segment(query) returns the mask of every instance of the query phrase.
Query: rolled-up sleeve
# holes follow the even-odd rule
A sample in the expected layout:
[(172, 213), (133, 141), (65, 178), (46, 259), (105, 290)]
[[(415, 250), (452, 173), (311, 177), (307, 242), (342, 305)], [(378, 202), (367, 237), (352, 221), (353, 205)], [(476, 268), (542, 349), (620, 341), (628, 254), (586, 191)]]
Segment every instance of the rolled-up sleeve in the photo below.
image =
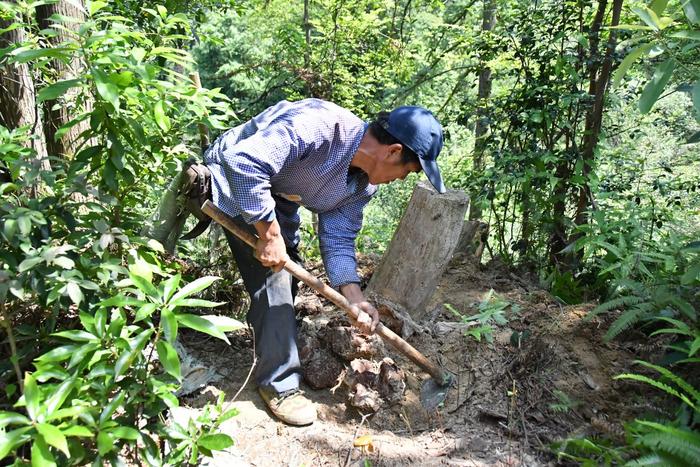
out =
[(226, 178), (230, 185), (232, 198), (237, 204), (242, 216), (247, 223), (251, 224), (262, 220), (271, 221), (275, 218), (275, 202), (270, 191), (271, 185), (271, 177), (278, 173), (286, 163), (297, 158), (305, 149), (303, 143), (292, 129), (282, 124), (274, 124), (223, 151), (221, 155), (221, 164)]
[(359, 283), (360, 279), (357, 273), (357, 266), (355, 252), (355, 240), (362, 224), (363, 209), (370, 197), (362, 197), (331, 211), (319, 213), (319, 240), (322, 257), (331, 286), (336, 288), (351, 283)]

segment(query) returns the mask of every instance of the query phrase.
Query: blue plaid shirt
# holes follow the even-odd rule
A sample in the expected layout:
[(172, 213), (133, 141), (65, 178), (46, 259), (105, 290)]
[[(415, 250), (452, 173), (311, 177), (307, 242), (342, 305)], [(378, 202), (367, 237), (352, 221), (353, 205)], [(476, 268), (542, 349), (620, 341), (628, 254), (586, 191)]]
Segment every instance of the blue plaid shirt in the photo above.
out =
[(378, 188), (369, 183), (365, 174), (350, 170), (350, 164), (368, 125), (349, 111), (334, 104), (317, 99), (306, 99), (292, 103), (283, 101), (269, 108), (246, 123), (227, 131), (214, 142), (204, 155), (204, 160), (212, 173), (212, 194), (214, 204), (232, 217), (241, 216), (249, 224), (277, 219), (280, 225), (287, 244), (295, 246), (299, 240), (298, 229), (301, 222), (298, 211), (300, 204), (319, 215), (319, 238), (322, 257), (332, 287), (360, 281), (356, 270), (355, 239), (362, 223), (362, 210)]

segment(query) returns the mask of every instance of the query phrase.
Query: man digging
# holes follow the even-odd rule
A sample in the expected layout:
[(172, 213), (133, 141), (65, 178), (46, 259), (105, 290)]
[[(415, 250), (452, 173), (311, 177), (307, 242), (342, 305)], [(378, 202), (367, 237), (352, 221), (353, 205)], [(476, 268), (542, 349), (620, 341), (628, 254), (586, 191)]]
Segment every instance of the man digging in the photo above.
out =
[[(211, 201), (239, 225), (258, 237), (255, 251), (228, 231), (227, 239), (251, 300), (247, 320), (254, 332), (258, 357), (255, 377), (261, 396), (276, 417), (290, 425), (307, 425), (316, 421), (316, 409), (299, 388), (302, 373), (297, 348), (297, 330), (293, 304), (298, 282), (283, 267), (288, 260), (301, 261), (298, 251), (300, 218), (298, 210), (301, 205), (318, 214), (318, 233), (322, 257), (331, 286), (338, 289), (359, 312), (356, 326), (366, 333), (373, 332), (379, 321), (378, 310), (364, 298), (356, 270), (355, 239), (362, 222), (362, 210), (377, 190), (377, 185), (405, 178), (409, 173), (423, 170), (438, 193), (446, 192), (436, 161), (443, 144), (442, 128), (431, 112), (419, 107), (405, 106), (380, 115), (369, 125), (346, 109), (320, 99), (307, 99), (292, 103), (283, 100), (247, 122), (224, 133), (204, 153), (205, 168), (194, 166), (188, 171), (190, 182), (211, 189)], [(152, 236), (162, 241), (178, 227), (171, 222), (162, 222), (153, 227)], [(195, 196), (195, 205), (203, 200)]]

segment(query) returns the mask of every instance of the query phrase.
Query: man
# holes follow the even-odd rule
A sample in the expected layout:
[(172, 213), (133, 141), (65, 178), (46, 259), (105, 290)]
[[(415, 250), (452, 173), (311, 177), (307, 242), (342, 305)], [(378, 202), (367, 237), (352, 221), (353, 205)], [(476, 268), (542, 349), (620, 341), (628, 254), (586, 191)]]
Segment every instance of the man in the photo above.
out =
[(355, 238), (361, 226), (363, 208), (375, 193), (378, 185), (405, 178), (409, 173), (424, 170), (434, 187), (441, 193), (445, 190), (436, 161), (443, 144), (442, 128), (431, 113), (421, 107), (399, 107), (368, 125), (349, 111), (329, 102), (316, 99), (308, 99), (292, 103), (285, 101), (269, 108), (246, 123), (224, 133), (205, 152), (204, 161), (211, 173), (212, 202), (259, 238), (255, 251), (227, 231), (227, 238), (251, 299), (247, 320), (253, 328), (258, 358), (256, 376), (259, 392), (273, 414), (283, 421), (293, 425), (310, 425), (316, 418), (316, 408), (299, 390), (301, 371), (296, 342), (296, 324), (293, 303), (297, 283), (282, 267), (290, 259), (300, 261), (297, 250), (300, 220), (297, 208), (302, 205), (318, 214), (320, 248), (329, 280), (361, 313), (356, 325), (364, 332), (372, 332), (379, 321), (378, 311), (364, 297), (359, 285), (354, 248)]

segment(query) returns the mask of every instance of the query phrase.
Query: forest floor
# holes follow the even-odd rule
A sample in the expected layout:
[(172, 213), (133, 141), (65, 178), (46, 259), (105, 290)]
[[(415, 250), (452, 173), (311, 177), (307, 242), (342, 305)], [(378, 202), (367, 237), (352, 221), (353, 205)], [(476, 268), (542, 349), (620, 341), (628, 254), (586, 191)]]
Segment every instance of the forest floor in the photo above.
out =
[[(517, 276), (498, 264), (475, 266), (471, 257), (456, 257), (445, 273), (420, 325), (423, 330), (407, 339), (416, 348), (458, 377), (444, 404), (430, 414), (419, 402), (420, 384), (428, 375), (389, 347), (386, 352), (405, 373), (406, 389), (402, 401), (383, 407), (367, 417), (348, 404), (348, 387), (341, 385), (335, 390), (303, 388), (318, 407), (319, 421), (307, 427), (290, 427), (273, 419), (248, 377), (253, 361), (252, 339), (248, 329), (229, 334), (232, 345), (194, 333), (182, 334), (182, 343), (192, 357), (208, 368), (214, 380), (181, 399), (181, 407), (174, 416), (178, 421), (197, 414), (206, 402), (213, 402), (220, 391), (225, 391), (227, 404), (238, 408), (241, 413), (223, 424), (222, 430), (234, 438), (236, 445), (208, 461), (208, 465), (288, 465), (292, 466), (361, 465), (384, 466), (409, 465), (529, 466), (554, 465), (558, 462), (549, 445), (568, 437), (602, 433), (612, 438), (623, 436), (622, 421), (654, 409), (638, 386), (612, 377), (631, 371), (634, 358), (649, 358), (659, 350), (630, 335), (625, 340), (606, 343), (601, 339), (612, 317), (583, 321), (592, 305), (565, 306), (525, 277)], [(459, 318), (445, 307), (446, 302), (465, 315), (473, 315), (488, 290), (520, 308), (507, 324), (495, 328), (492, 344), (465, 336)], [(325, 320), (340, 313), (328, 304), (322, 302), (306, 320)], [(353, 446), (353, 439), (368, 434), (374, 449), (370, 452)], [(302, 303), (317, 300), (309, 289), (302, 287), (299, 296)], [(364, 275), (372, 274), (373, 262), (365, 257), (361, 264)]]

